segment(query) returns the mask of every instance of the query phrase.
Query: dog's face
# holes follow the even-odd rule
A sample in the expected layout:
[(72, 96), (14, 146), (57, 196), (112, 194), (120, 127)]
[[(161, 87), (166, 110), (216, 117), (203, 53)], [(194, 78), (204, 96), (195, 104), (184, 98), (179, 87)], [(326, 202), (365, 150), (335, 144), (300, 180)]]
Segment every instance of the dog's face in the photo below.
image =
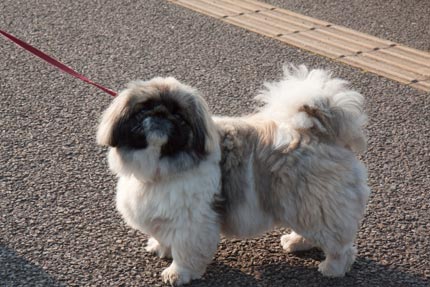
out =
[(120, 93), (103, 115), (97, 135), (97, 140), (100, 145), (106, 145), (112, 147), (109, 161), (113, 171), (120, 174), (125, 173), (141, 174), (146, 179), (167, 174), (192, 167), (216, 150), (218, 137), (206, 104), (202, 97), (192, 88), (182, 84), (173, 78), (156, 78), (149, 81), (132, 82), (127, 89)]

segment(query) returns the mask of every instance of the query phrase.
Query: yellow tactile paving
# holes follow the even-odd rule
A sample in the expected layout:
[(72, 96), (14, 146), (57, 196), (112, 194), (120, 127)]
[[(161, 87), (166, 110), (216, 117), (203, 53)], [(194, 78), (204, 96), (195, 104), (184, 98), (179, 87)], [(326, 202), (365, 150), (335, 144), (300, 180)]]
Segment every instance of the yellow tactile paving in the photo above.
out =
[[(315, 39), (311, 33), (309, 36), (308, 32), (303, 33), (288, 34), (280, 37), (279, 36), (279, 40), (303, 49), (311, 51), (315, 53), (321, 54), (332, 59), (335, 59), (345, 55), (353, 54), (356, 50), (347, 46), (335, 45), (328, 43), (319, 39)], [(313, 30), (309, 32), (314, 32)]]
[[(301, 18), (298, 14), (287, 11), (281, 11), (276, 9), (274, 10), (266, 10), (259, 13), (255, 13), (254, 15), (260, 15), (265, 18), (266, 22), (270, 17), (270, 21), (274, 23), (278, 23), (293, 28), (293, 30), (302, 31), (308, 30), (313, 28), (322, 27), (329, 24), (328, 22), (316, 21), (311, 20), (306, 18)], [(295, 30), (294, 27), (298, 27)]]
[(391, 41), (380, 39), (376, 37), (296, 13), (291, 11), (253, 0), (168, 0), (174, 3), (257, 33), (274, 38), (289, 44), (330, 58), (400, 82), (425, 91), (430, 91), (430, 53), (403, 46)]
[(430, 80), (426, 80), (422, 81), (418, 81), (420, 82), (410, 84), (410, 86), (411, 86), (417, 89), (428, 91), (430, 91)]
[(424, 77), (413, 72), (408, 71), (401, 69), (403, 68), (396, 67), (388, 63), (370, 58), (367, 54), (359, 54), (361, 55), (347, 57), (337, 60), (339, 61), (353, 66), (358, 67), (366, 71), (369, 71), (377, 74), (397, 81), (406, 84), (410, 84), (416, 81), (421, 80), (425, 80)]

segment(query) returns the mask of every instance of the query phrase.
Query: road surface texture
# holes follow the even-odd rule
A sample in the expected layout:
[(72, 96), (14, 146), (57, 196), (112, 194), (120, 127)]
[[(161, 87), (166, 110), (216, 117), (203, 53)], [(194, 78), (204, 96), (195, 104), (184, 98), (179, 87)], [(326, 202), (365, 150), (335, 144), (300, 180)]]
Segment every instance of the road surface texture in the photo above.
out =
[(390, 1), (384, 0), (354, 0), (350, 1), (334, 0), (316, 0), (312, 1), (294, 0), (261, 0), (263, 2), (322, 20), (347, 27), (358, 31), (406, 45), (407, 46), (426, 51), (430, 51), (430, 9), (430, 5), (429, 1), (423, 0), (407, 0), (409, 1), (395, 0)]
[[(323, 67), (331, 69), (335, 75), (349, 80), (367, 98), (369, 149), (361, 157), (368, 167), (372, 192), (365, 218), (357, 238), (358, 259), (345, 278), (333, 279), (322, 277), (316, 268), (324, 255), (318, 249), (292, 255), (282, 251), (278, 238), (286, 230), (277, 230), (252, 240), (222, 240), (215, 258), (202, 279), (193, 282), (190, 286), (428, 286), (430, 277), (430, 206), (429, 191), (430, 95), (396, 82), (343, 65), (163, 1), (47, 1), (3, 0), (0, 4), (0, 27), (38, 47), (93, 79), (119, 91), (129, 80), (171, 75), (201, 89), (214, 114), (235, 115), (251, 112), (255, 106), (253, 99), (264, 81), (280, 78), (283, 63), (306, 64), (311, 67)], [(112, 100), (110, 96), (67, 75), (63, 74), (2, 38), (0, 42), (0, 125), (1, 131), (0, 170), (0, 286), (162, 286), (160, 272), (171, 262), (153, 257), (143, 251), (146, 237), (126, 226), (114, 208), (115, 178), (108, 172), (105, 149), (95, 145), (96, 126), (101, 113)], [(387, 31), (392, 39), (424, 49), (429, 47), (429, 37), (418, 34), (410, 43), (401, 30), (411, 22), (399, 12), (398, 21), (389, 21)], [(376, 23), (390, 17), (381, 10), (371, 14), (350, 16), (347, 20), (353, 28), (363, 22)], [(327, 5), (301, 10), (333, 22), (337, 19), (329, 10), (336, 1), (324, 1)], [(415, 1), (425, 7), (415, 11), (423, 20), (430, 5), (425, 1)]]

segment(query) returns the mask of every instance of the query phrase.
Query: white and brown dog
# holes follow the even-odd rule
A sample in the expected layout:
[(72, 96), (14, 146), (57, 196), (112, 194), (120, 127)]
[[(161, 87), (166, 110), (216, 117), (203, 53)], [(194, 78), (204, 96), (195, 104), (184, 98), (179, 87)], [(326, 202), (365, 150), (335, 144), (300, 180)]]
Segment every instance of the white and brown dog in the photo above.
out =
[(117, 208), (127, 223), (132, 227), (151, 236), (146, 249), (163, 257), (173, 257), (173, 263), (162, 272), (163, 281), (176, 285), (184, 284), (203, 275), (215, 252), (221, 233), (240, 238), (258, 235), (275, 227), (289, 227), (293, 232), (281, 237), (281, 245), (288, 252), (320, 247), (327, 257), (318, 267), (325, 276), (343, 276), (354, 262), (356, 250), (353, 245), (369, 194), (366, 169), (353, 153), (364, 150), (366, 142), (362, 127), (366, 120), (363, 110), (363, 96), (349, 89), (345, 81), (333, 78), (324, 70), (308, 71), (305, 66), (285, 68), (285, 75), (281, 81), (268, 84), (258, 97), (266, 104), (256, 113), (241, 117), (212, 117), (204, 100), (196, 90), (171, 78), (155, 78), (149, 81), (133, 81), (112, 103), (102, 117), (97, 136), (98, 144), (110, 147), (108, 159), (111, 170), (119, 177), (116, 200)]

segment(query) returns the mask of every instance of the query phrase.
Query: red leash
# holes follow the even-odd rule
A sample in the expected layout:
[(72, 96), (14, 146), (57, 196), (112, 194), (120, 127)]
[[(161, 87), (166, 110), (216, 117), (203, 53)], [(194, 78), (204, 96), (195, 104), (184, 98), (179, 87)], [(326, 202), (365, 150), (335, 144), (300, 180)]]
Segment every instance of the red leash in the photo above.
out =
[(112, 96), (116, 96), (118, 93), (101, 85), (90, 80), (84, 76), (78, 73), (71, 68), (62, 63), (32, 46), (28, 44), (8, 33), (1, 30), (0, 29), (0, 33), (7, 38), (31, 53), (42, 59), (61, 70), (79, 79), (100, 89)]

